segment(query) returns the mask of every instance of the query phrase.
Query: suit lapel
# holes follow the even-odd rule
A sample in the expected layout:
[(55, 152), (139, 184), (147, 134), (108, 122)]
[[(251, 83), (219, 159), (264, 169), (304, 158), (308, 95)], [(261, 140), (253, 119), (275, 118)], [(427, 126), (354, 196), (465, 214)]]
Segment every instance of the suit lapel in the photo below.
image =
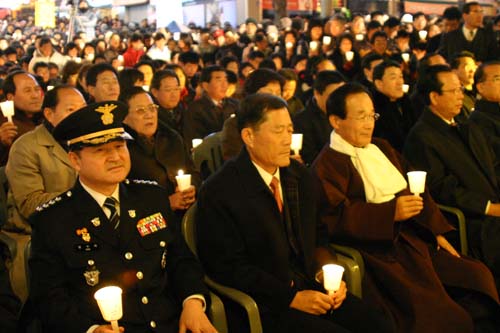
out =
[(84, 227), (88, 228), (90, 235), (98, 238), (103, 241), (108, 243), (115, 247), (118, 247), (119, 243), (118, 233), (114, 230), (104, 212), (97, 202), (93, 199), (89, 193), (85, 191), (78, 180), (72, 190), (72, 195), (76, 198), (73, 200), (74, 204), (74, 210), (77, 216), (75, 220), (79, 221), (83, 221)]
[(281, 182), (284, 199), (284, 217), (290, 244), (297, 255), (300, 255), (303, 244), (303, 236), (301, 228), (300, 217), (299, 194), (298, 182), (296, 177), (292, 173), (290, 169), (286, 168), (281, 168), (280, 171), (282, 181)]

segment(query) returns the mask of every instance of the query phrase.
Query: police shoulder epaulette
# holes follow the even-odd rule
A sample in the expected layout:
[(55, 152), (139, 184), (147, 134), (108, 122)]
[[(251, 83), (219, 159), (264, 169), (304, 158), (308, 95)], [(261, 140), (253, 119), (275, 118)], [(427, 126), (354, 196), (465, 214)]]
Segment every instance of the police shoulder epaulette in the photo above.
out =
[(64, 193), (36, 207), (36, 211), (39, 212), (40, 212), (46, 209), (55, 205), (60, 202), (65, 198), (69, 198), (72, 196), (72, 192), (70, 191), (68, 191)]
[(152, 180), (144, 180), (138, 179), (128, 180), (129, 179), (125, 180), (125, 183), (128, 184), (131, 182), (135, 183), (136, 184), (141, 184), (154, 185), (158, 185), (158, 183), (156, 181)]

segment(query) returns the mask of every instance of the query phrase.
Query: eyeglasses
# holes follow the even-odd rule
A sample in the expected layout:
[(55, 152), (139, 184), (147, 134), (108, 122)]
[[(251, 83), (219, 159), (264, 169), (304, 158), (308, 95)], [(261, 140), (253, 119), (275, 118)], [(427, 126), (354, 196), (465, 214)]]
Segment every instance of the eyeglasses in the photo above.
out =
[(367, 121), (375, 121), (379, 119), (380, 118), (380, 114), (378, 113), (372, 113), (374, 114), (363, 115), (365, 116), (353, 117), (348, 117), (346, 118), (352, 119), (358, 121), (366, 122)]
[(463, 94), (465, 90), (465, 88), (463, 87), (460, 87), (452, 89), (441, 90), (441, 93), (450, 93), (450, 92), (456, 95), (461, 94)]
[(141, 116), (144, 116), (148, 111), (154, 113), (158, 111), (159, 107), (157, 104), (151, 104), (145, 107), (140, 107), (135, 109), (134, 112)]
[(161, 89), (162, 92), (169, 93), (175, 93), (173, 92), (177, 93), (181, 91), (181, 88), (179, 87), (175, 88), (167, 88)]

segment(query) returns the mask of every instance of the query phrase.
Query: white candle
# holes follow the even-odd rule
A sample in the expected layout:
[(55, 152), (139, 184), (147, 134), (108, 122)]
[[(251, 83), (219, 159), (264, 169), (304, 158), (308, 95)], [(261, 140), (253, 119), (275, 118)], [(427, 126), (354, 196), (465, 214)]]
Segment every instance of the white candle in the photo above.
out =
[(316, 50), (318, 47), (318, 42), (314, 41), (311, 41), (309, 45), (311, 50)]
[(403, 61), (408, 62), (409, 62), (410, 58), (410, 54), (405, 52), (406, 53), (402, 53), (401, 56), (403, 60)]
[(286, 48), (289, 49), (293, 48), (293, 43), (291, 42), (287, 42), (286, 44)]
[(330, 45), (332, 40), (331, 36), (323, 36), (323, 44), (326, 45)]
[(364, 39), (364, 35), (362, 34), (356, 34), (355, 39), (358, 41), (362, 41)]
[(197, 138), (193, 139), (192, 140), (192, 145), (193, 149), (200, 145), (203, 141), (203, 139)]
[(0, 107), (4, 117), (8, 118), (8, 122), (12, 122), (12, 117), (14, 114), (14, 103), (15, 102), (11, 101), (0, 102)]
[(95, 54), (91, 53), (86, 55), (86, 59), (89, 61), (93, 61), (95, 57)]
[(408, 93), (409, 89), (409, 85), (407, 84), (403, 84), (402, 87), (402, 89), (404, 93)]
[(117, 60), (123, 63), (124, 59), (123, 55), (118, 55)]
[(117, 69), (118, 72), (121, 72), (124, 68), (124, 66), (118, 66)]
[(76, 63), (81, 63), (82, 59), (79, 57), (75, 57), (74, 60)]
[(144, 91), (149, 92), (150, 88), (148, 85), (144, 85), (142, 86), (143, 90), (146, 90)]
[(424, 171), (412, 171), (407, 173), (410, 191), (415, 195), (418, 196), (425, 191), (426, 172)]
[(123, 314), (122, 305), (122, 289), (116, 286), (108, 286), (100, 289), (93, 295), (97, 302), (102, 315), (105, 320), (110, 322), (114, 332), (119, 333), (118, 320), (122, 318)]
[(303, 138), (303, 134), (301, 133), (295, 133), (293, 134), (292, 135), (291, 148), (294, 152), (294, 155), (299, 155), (299, 153), (302, 148)]
[(47, 87), (47, 91), (49, 91), (55, 88), (54, 87), (53, 85), (48, 85)]
[(181, 168), (181, 170), (179, 170), (177, 176), (175, 177), (177, 182), (178, 187), (181, 192), (188, 189), (191, 185), (191, 175), (189, 174), (184, 174), (184, 172)]
[(344, 272), (344, 267), (334, 264), (327, 264), (322, 267), (323, 273), (323, 284), (325, 289), (329, 294), (333, 293), (339, 289), (341, 284), (343, 272)]
[(425, 30), (420, 30), (418, 33), (418, 34), (420, 38), (420, 39), (425, 40), (427, 36), (428, 32)]
[(352, 51), (347, 51), (345, 54), (347, 62), (348, 61), (352, 61), (354, 57), (354, 52)]

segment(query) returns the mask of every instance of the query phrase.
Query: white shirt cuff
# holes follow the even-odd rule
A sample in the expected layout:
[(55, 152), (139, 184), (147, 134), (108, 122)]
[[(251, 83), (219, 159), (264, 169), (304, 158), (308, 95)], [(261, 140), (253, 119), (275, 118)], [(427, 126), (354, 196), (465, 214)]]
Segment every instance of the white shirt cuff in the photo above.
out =
[(98, 325), (94, 325), (90, 327), (86, 332), (87, 333), (92, 333), (100, 326)]
[[(184, 299), (183, 304), (182, 304), (184, 308), (184, 306), (186, 301), (190, 299), (198, 299), (202, 301), (203, 307), (203, 311), (207, 310), (206, 309), (206, 302), (204, 296), (201, 294), (193, 294), (195, 295), (191, 295)], [(87, 333), (89, 333), (88, 331)]]

